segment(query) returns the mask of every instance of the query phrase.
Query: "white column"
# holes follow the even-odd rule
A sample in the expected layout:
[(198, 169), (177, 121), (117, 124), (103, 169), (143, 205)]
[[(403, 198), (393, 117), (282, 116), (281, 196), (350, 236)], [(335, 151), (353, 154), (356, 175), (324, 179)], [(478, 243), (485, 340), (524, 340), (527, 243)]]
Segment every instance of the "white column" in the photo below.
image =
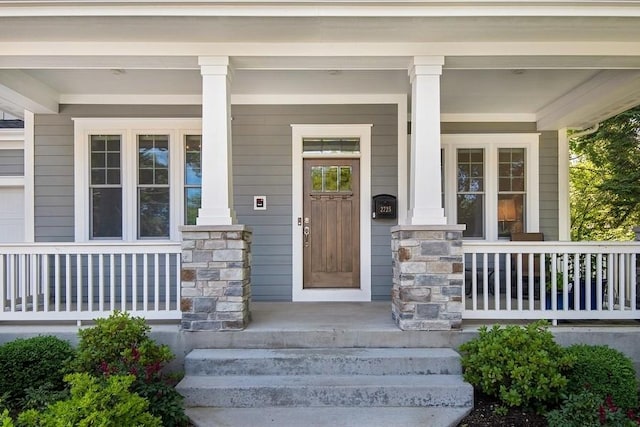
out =
[(410, 187), (410, 206), (408, 223), (414, 225), (433, 225), (446, 224), (446, 219), (441, 201), (440, 106), (440, 77), (445, 58), (441, 56), (421, 56), (415, 57), (409, 71), (410, 80), (412, 85), (411, 156)]
[(229, 225), (235, 223), (235, 213), (233, 209), (231, 125), (230, 102), (230, 87), (231, 71), (229, 63), (229, 57), (225, 56), (199, 57), (203, 82), (202, 101), (202, 187), (201, 206), (197, 220), (197, 225)]

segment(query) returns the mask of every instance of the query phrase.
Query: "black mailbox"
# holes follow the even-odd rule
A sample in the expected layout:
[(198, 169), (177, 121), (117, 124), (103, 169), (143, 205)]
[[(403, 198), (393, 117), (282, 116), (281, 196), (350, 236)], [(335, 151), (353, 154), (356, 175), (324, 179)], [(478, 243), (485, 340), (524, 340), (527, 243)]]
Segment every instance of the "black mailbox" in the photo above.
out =
[(372, 219), (393, 219), (397, 218), (397, 201), (395, 196), (387, 194), (380, 194), (373, 197), (372, 210)]

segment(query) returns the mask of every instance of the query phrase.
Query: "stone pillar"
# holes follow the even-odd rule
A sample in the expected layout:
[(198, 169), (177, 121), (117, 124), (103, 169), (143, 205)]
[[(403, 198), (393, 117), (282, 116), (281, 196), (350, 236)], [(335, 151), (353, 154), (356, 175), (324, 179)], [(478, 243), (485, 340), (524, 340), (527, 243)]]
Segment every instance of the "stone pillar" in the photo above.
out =
[(464, 268), (463, 263), (462, 233), (465, 225), (400, 225), (392, 228), (393, 283), (392, 294), (392, 316), (401, 330), (443, 330), (460, 329), (461, 325), (464, 300), (463, 295), (464, 290), (463, 281)]
[(445, 58), (441, 56), (421, 56), (414, 57), (409, 73), (412, 89), (411, 140), (411, 158), (409, 199), (410, 205), (408, 223), (416, 225), (435, 224), (447, 224), (441, 200), (441, 158), (440, 113), (440, 77)]
[(210, 331), (243, 330), (250, 322), (251, 270), (251, 245), (252, 231), (245, 225), (200, 226), (182, 226), (181, 308), (182, 312), (182, 329), (186, 331)]

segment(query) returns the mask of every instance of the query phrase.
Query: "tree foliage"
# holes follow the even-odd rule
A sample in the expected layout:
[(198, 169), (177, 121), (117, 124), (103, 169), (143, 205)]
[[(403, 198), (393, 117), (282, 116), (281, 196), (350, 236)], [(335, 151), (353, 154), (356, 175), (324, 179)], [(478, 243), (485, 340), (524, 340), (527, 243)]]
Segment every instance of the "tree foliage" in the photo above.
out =
[(572, 154), (572, 164), (570, 169), (571, 195), (572, 240), (628, 240), (633, 238), (632, 227), (640, 224), (640, 105), (603, 122), (595, 133), (572, 139), (570, 146)]

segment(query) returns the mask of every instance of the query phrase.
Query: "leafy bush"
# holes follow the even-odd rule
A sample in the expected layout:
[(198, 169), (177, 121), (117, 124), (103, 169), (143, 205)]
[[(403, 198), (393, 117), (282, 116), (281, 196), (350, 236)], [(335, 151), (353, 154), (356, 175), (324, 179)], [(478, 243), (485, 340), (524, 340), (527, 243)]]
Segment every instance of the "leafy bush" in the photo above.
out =
[(568, 381), (567, 392), (572, 393), (580, 393), (584, 388), (595, 394), (602, 402), (608, 395), (623, 409), (636, 408), (638, 404), (638, 384), (634, 367), (632, 362), (629, 358), (619, 351), (603, 345), (589, 345), (579, 344), (568, 347), (567, 351), (575, 358), (575, 363), (567, 375)]
[(489, 329), (485, 326), (481, 327), (477, 338), (464, 344), (460, 348), (465, 379), (486, 394), (496, 397), (507, 406), (520, 406), (542, 408), (548, 404), (558, 401), (567, 383), (564, 373), (572, 364), (572, 357), (555, 342), (545, 321), (538, 321), (525, 327), (509, 326), (502, 328), (496, 325)]
[(29, 410), (22, 413), (18, 418), (18, 426), (54, 427), (63, 426), (93, 426), (110, 427), (133, 426), (156, 427), (162, 426), (160, 418), (152, 416), (148, 411), (148, 401), (129, 390), (135, 380), (134, 376), (112, 375), (105, 379), (97, 378), (85, 373), (67, 375), (64, 379), (71, 384), (70, 399), (56, 402), (43, 411)]
[(600, 427), (601, 425), (598, 416), (598, 409), (602, 402), (602, 400), (592, 393), (584, 391), (577, 394), (570, 394), (559, 409), (551, 411), (546, 415), (549, 427)]
[(188, 420), (182, 406), (182, 396), (174, 389), (165, 383), (161, 370), (174, 356), (168, 346), (156, 344), (149, 336), (150, 328), (142, 317), (132, 317), (127, 313), (115, 311), (109, 318), (97, 319), (95, 327), (81, 330), (79, 334), (78, 356), (76, 365), (78, 370), (100, 376), (123, 375), (131, 374), (136, 377), (131, 389), (149, 401), (149, 411), (156, 416), (161, 416), (164, 427), (187, 425)]
[(569, 395), (563, 403), (560, 409), (551, 411), (546, 415), (549, 427), (599, 427), (603, 426), (620, 427), (637, 427), (640, 423), (640, 418), (631, 410), (625, 411), (617, 406), (610, 396), (603, 400), (595, 394), (586, 390), (584, 390), (579, 393)]
[(27, 388), (36, 389), (45, 389), (55, 394), (65, 389), (65, 385), (63, 381), (64, 374), (69, 372), (66, 367), (75, 354), (74, 350), (69, 343), (53, 336), (40, 336), (27, 339), (17, 339), (0, 346), (0, 394), (6, 398), (5, 403), (10, 410), (22, 410), (27, 394)]
[(14, 427), (14, 424), (11, 418), (7, 409), (4, 410), (4, 411), (0, 413), (0, 427)]

